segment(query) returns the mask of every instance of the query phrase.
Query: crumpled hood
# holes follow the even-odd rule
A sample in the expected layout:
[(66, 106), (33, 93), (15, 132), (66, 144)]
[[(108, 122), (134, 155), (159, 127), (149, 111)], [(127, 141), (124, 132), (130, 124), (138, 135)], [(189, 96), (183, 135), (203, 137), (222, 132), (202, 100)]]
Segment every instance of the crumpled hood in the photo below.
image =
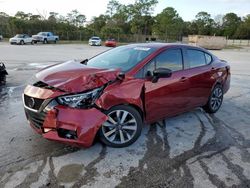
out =
[(114, 70), (100, 69), (92, 67), (89, 67), (80, 63), (80, 62), (73, 60), (72, 61), (68, 61), (64, 63), (53, 65), (42, 70), (36, 74), (37, 79), (49, 85), (69, 93), (74, 93), (96, 88), (101, 86), (112, 80), (116, 79), (117, 75), (119, 72), (119, 70)]

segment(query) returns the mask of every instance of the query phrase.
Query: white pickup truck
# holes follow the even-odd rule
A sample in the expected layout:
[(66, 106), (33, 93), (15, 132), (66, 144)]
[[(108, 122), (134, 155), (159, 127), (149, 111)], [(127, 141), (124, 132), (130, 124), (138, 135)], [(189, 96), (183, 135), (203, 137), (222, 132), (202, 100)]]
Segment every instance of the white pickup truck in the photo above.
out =
[(40, 42), (44, 42), (42, 43), (46, 44), (50, 42), (58, 43), (57, 42), (59, 41), (59, 37), (55, 35), (54, 36), (52, 32), (40, 32), (36, 35), (32, 35), (33, 42), (35, 43)]

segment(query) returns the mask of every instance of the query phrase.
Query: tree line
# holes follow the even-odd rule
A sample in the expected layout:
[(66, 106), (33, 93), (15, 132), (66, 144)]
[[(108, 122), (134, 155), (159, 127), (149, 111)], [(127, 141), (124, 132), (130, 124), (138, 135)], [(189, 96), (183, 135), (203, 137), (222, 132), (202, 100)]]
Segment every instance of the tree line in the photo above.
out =
[(106, 13), (92, 18), (90, 22), (86, 22), (86, 16), (77, 10), (73, 10), (65, 16), (60, 15), (55, 12), (50, 12), (48, 16), (46, 15), (26, 13), (19, 11), (14, 16), (10, 16), (4, 12), (0, 12), (0, 33), (6, 37), (10, 37), (17, 33), (23, 33), (34, 34), (40, 31), (52, 31), (59, 35), (61, 39), (76, 40), (86, 40), (93, 35), (97, 35), (104, 38), (113, 37), (121, 41), (128, 41), (130, 36), (137, 36), (138, 41), (140, 36), (145, 39), (145, 36), (152, 36), (164, 40), (172, 39), (175, 40), (179, 40), (182, 36), (186, 36), (191, 34), (224, 36), (231, 39), (250, 39), (250, 14), (244, 17), (240, 17), (234, 13), (228, 13), (224, 15), (218, 15), (213, 19), (209, 13), (203, 11), (199, 12), (192, 21), (184, 21), (173, 7), (168, 7), (158, 14), (153, 16), (154, 9), (158, 2), (157, 0), (135, 0), (134, 4), (125, 5), (116, 0), (110, 0), (107, 5)]

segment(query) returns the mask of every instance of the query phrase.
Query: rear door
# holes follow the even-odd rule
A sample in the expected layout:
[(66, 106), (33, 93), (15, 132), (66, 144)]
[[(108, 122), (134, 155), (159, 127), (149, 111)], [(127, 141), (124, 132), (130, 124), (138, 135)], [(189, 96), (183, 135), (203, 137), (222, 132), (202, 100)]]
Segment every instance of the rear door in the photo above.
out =
[[(186, 76), (186, 73), (184, 69), (183, 58), (183, 53), (181, 48), (172, 48), (166, 50), (162, 52), (152, 60), (144, 67), (145, 83), (145, 100), (146, 120), (149, 122), (157, 120), (165, 117), (171, 115), (184, 111), (187, 109), (189, 102), (188, 94), (189, 86), (189, 82)], [(160, 78), (157, 83), (152, 83), (152, 72), (157, 68), (167, 68), (172, 70), (172, 76), (169, 78)]]
[(213, 59), (213, 57), (208, 53), (204, 51), (197, 48), (192, 48), (186, 47), (184, 53), (184, 57), (186, 60), (188, 64), (187, 70), (186, 71), (188, 75), (190, 84), (189, 94), (190, 98), (190, 108), (203, 105), (206, 104), (212, 88), (216, 80), (213, 76), (215, 70), (214, 69), (212, 65)]

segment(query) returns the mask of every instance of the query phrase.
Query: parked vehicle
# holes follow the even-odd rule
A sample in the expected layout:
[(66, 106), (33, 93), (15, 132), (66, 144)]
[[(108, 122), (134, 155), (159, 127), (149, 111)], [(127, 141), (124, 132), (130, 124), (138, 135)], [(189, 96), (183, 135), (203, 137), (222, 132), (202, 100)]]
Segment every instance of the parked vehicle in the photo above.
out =
[(81, 62), (71, 61), (45, 68), (36, 74), (37, 81), (33, 84), (26, 87), (23, 95), (25, 112), (31, 126), (46, 139), (58, 141), (69, 144), (87, 147), (91, 146), (96, 135), (104, 144), (114, 147), (125, 147), (135, 142), (141, 133), (143, 123), (150, 123), (191, 110), (196, 107), (203, 107), (206, 112), (211, 113), (217, 112), (222, 104), (224, 94), (230, 89), (230, 67), (227, 62), (223, 61), (204, 49), (197, 47), (178, 44), (148, 43), (122, 46), (107, 51), (90, 59)]
[(18, 34), (16, 35), (12, 38), (9, 39), (10, 44), (18, 44), (23, 45), (28, 43), (33, 44), (32, 36), (31, 38), (29, 35), (25, 34)]
[(44, 42), (42, 43), (46, 44), (50, 42), (52, 42), (57, 43), (59, 40), (59, 36), (54, 35), (52, 32), (40, 32), (36, 35), (32, 35), (32, 36), (34, 43), (40, 42)]
[(3, 37), (0, 33), (0, 41), (4, 40), (3, 39)]
[(0, 62), (0, 86), (3, 85), (7, 84), (6, 83), (6, 75), (8, 75), (7, 70), (6, 72), (6, 68), (4, 64), (5, 63)]
[(110, 47), (116, 47), (117, 45), (117, 43), (115, 39), (107, 39), (105, 42), (105, 46)]
[(89, 41), (89, 45), (92, 46), (101, 46), (102, 39), (101, 41), (100, 37), (94, 36), (90, 38)]

